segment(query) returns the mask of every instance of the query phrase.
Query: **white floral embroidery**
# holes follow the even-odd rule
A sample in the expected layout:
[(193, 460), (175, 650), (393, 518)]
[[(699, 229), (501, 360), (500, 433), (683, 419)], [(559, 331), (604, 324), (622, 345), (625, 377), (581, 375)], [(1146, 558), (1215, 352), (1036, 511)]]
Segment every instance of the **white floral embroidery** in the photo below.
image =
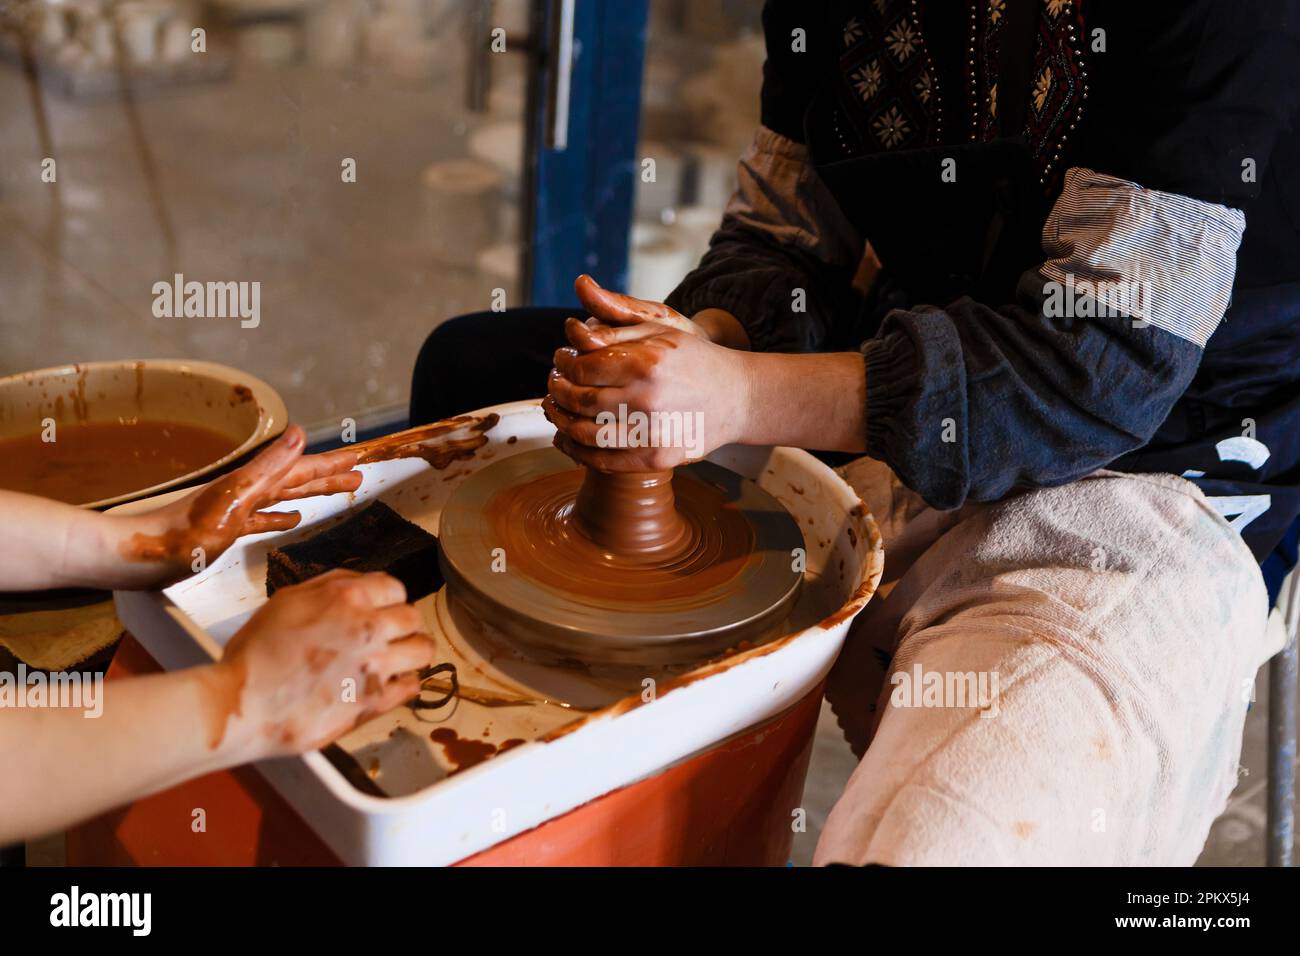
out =
[(897, 145), (911, 132), (909, 124), (896, 107), (892, 107), (877, 117), (873, 124), (877, 135), (884, 146), (891, 148)]
[(1045, 68), (1036, 81), (1032, 96), (1035, 109), (1037, 112), (1041, 112), (1051, 89), (1052, 83), (1052, 79), (1050, 68)]
[(843, 29), (843, 38), (845, 46), (849, 46), (862, 37), (863, 33), (863, 29), (861, 21), (858, 17), (852, 17), (845, 25)]
[(918, 36), (908, 21), (899, 21), (890, 32), (887, 37), (891, 51), (900, 62), (906, 61), (916, 49), (918, 44)]
[(880, 88), (882, 80), (882, 72), (878, 61), (873, 60), (853, 73), (852, 78), (855, 82), (855, 87), (865, 102), (876, 94)]
[(916, 92), (919, 99), (924, 103), (928, 103), (931, 97), (933, 90), (933, 82), (930, 73), (927, 71), (920, 74), (914, 86)]

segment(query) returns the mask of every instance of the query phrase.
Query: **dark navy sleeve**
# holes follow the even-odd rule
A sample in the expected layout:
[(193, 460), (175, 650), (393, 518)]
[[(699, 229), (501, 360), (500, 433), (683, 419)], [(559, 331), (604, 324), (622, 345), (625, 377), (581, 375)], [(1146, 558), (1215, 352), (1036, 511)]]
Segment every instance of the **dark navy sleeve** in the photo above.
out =
[(1016, 488), (1065, 484), (1105, 465), (1148, 440), (1190, 382), (1200, 358), (1198, 345), (1154, 327), (1134, 335), (1129, 317), (1116, 316), (1064, 322), (1044, 315), (1042, 278), (1028, 273), (1022, 280), (1018, 303), (994, 309), (965, 297), (942, 309), (895, 310), (885, 320), (878, 336), (865, 344), (868, 454), (886, 461), (906, 484), (937, 509), (955, 508), (967, 500), (995, 501)]
[(1058, 485), (1076, 479), (1147, 442), (1187, 387), (1199, 364), (1203, 348), (1228, 306), (1244, 217), (1237, 210), (1152, 190), (1088, 170), (1073, 168), (1043, 230), (1045, 262), (1021, 278), (1014, 302), (995, 308), (964, 297), (944, 307), (921, 307), (888, 313), (877, 336), (865, 343), (868, 453), (886, 462), (935, 508), (953, 508), (968, 500), (994, 500), (1019, 487)]
[[(995, 500), (1015, 488), (1068, 482), (1147, 444), (1197, 375), (1206, 343), (1225, 316), (1232, 294), (1238, 251), (1247, 222), (1240, 210), (1254, 199), (1282, 134), (1296, 122), (1297, 0), (1264, 0), (1247, 8), (1224, 0), (1135, 4), (1125, 0), (1100, 0), (1089, 8), (1089, 23), (1110, 33), (1105, 69), (1093, 70), (1089, 125), (1043, 235), (1045, 263), (1023, 276), (1011, 304), (988, 304), (962, 299), (939, 308), (917, 307), (889, 314), (876, 338), (866, 343), (868, 448), (936, 507), (954, 507), (966, 500)], [(1143, 300), (1099, 311), (1098, 299), (1134, 284)], [(1061, 319), (1061, 300), (1094, 313), (1068, 322)]]

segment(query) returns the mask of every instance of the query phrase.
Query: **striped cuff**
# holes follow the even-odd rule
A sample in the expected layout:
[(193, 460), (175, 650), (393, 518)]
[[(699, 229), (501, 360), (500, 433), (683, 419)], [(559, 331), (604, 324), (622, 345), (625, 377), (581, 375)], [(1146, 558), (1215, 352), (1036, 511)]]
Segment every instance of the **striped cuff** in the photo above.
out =
[(1066, 173), (1064, 188), (1044, 226), (1042, 238), (1047, 261), (1039, 269), (1049, 286), (1046, 292), (1050, 302), (1054, 291), (1081, 316), (1074, 303), (1090, 298), (1090, 309), (1127, 316), (1161, 329), (1203, 348), (1228, 309), (1235, 272), (1236, 253), (1245, 227), (1243, 212), (1171, 193), (1145, 189), (1136, 184), (1076, 166)]

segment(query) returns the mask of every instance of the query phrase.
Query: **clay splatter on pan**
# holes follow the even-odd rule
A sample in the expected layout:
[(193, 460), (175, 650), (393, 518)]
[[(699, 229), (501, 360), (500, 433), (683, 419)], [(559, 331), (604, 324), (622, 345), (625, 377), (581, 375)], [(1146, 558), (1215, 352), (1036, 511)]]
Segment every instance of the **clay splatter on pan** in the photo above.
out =
[(452, 766), (451, 774), (457, 773), (482, 762), (498, 752), (496, 745), (480, 740), (461, 738), (452, 728), (441, 727), (431, 731), (430, 738), (440, 745), (448, 761)]

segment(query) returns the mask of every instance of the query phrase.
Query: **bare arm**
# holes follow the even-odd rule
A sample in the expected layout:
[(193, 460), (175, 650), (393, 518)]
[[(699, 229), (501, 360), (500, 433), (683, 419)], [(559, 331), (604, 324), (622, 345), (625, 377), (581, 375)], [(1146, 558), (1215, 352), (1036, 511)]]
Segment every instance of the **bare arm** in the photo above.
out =
[(824, 451), (861, 452), (865, 450), (866, 420), (866, 387), (864, 363), (859, 353), (794, 354), (752, 353), (743, 356), (749, 382), (747, 412), (737, 440), (740, 444), (761, 445), (780, 445)]
[(122, 553), (133, 536), (160, 534), (165, 526), (157, 516), (114, 516), (35, 496), (0, 490), (0, 541), (0, 590), (22, 591), (64, 587), (137, 588), (161, 580), (164, 570), (157, 562), (138, 562), (128, 565)]
[[(748, 400), (745, 419), (735, 440), (745, 444), (783, 445), (828, 451), (861, 452), (865, 450), (865, 371), (861, 356), (856, 353), (825, 353), (803, 354), (757, 353), (745, 358)], [(734, 350), (749, 350), (750, 341), (743, 325), (733, 314), (720, 309), (705, 309), (691, 318), (712, 342)], [(799, 395), (798, 402), (790, 402), (791, 395)]]
[(247, 733), (227, 733), (212, 747), (222, 700), (234, 690), (219, 664), (176, 672), (129, 679), (99, 686), (99, 700), (84, 674), (82, 710), (69, 707), (7, 708), (0, 714), (0, 754), (5, 754), (12, 771), (0, 775), (0, 845), (55, 831), (114, 806), (170, 786), (188, 778), (241, 763), (258, 756)]
[(433, 662), (434, 642), (420, 631), (421, 613), (406, 603), (403, 585), (387, 575), (336, 571), (277, 592), (231, 640), (220, 663), (169, 673), (113, 681), (82, 689), (81, 707), (0, 708), (0, 748), (14, 772), (0, 773), (0, 845), (62, 829), (92, 815), (198, 775), (258, 759), (305, 752), (329, 742), (369, 716), (389, 710), (419, 692), (418, 670)]

